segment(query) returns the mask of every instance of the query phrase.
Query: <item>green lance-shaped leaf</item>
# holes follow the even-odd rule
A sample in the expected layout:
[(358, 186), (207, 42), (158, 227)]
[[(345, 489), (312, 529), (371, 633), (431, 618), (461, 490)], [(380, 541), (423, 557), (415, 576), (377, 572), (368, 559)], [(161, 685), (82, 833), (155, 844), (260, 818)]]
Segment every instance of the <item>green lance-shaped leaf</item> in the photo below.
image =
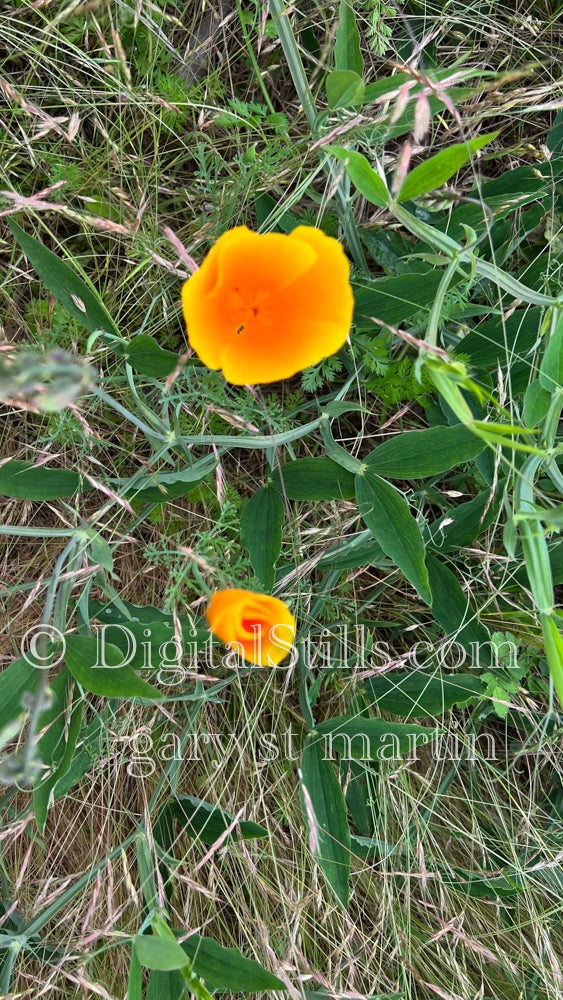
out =
[(165, 378), (174, 371), (178, 363), (179, 355), (163, 348), (150, 336), (143, 334), (139, 334), (128, 344), (124, 346), (124, 356), (128, 363), (140, 374), (156, 378)]
[(129, 501), (133, 499), (145, 503), (164, 503), (183, 496), (197, 488), (214, 469), (217, 463), (215, 458), (211, 455), (199, 460), (192, 466), (185, 467), (175, 472), (156, 472), (152, 474), (141, 476), (137, 475), (129, 480), (120, 480), (119, 488)]
[(429, 742), (435, 734), (435, 729), (412, 724), (389, 722), (383, 719), (357, 715), (333, 717), (315, 726), (315, 733), (322, 736), (325, 756), (331, 756), (334, 751), (346, 759), (371, 760), (382, 760), (395, 759), (412, 754), (418, 744)]
[(532, 428), (538, 425), (544, 418), (548, 412), (551, 399), (551, 392), (542, 386), (539, 377), (529, 384), (526, 390), (524, 398), (523, 415), (526, 427)]
[(396, 489), (371, 471), (366, 471), (356, 476), (356, 495), (361, 516), (375, 539), (384, 551), (401, 570), (427, 604), (431, 604), (431, 596), (425, 562), (425, 548), (420, 528), (410, 512), (406, 502)]
[(266, 990), (287, 990), (286, 985), (276, 976), (267, 970), (257, 961), (247, 958), (236, 948), (226, 948), (211, 938), (194, 933), (181, 943), (182, 948), (192, 964), (193, 972), (204, 980), (211, 990), (227, 990), (231, 993), (245, 993)]
[(403, 433), (385, 442), (367, 456), (365, 462), (370, 471), (385, 477), (403, 479), (423, 478), (440, 474), (474, 458), (484, 450), (485, 443), (462, 423), (451, 427), (436, 427), (423, 430)]
[(428, 543), (433, 548), (444, 552), (471, 545), (474, 540), (488, 529), (497, 516), (502, 500), (500, 495), (491, 499), (491, 490), (484, 490), (472, 499), (448, 510), (428, 526), (425, 533), (428, 539)]
[[(221, 837), (232, 823), (234, 818), (231, 814), (196, 797), (179, 794), (168, 800), (163, 808), (180, 824), (185, 832), (192, 836), (197, 836), (205, 845), (212, 845)], [(228, 840), (236, 839), (238, 827), (244, 840), (268, 837), (268, 831), (263, 827), (251, 821), (240, 820), (236, 829), (229, 835)]]
[(560, 312), (558, 319), (552, 332), (540, 366), (539, 377), (540, 385), (551, 394), (563, 385), (563, 312)]
[(61, 304), (78, 323), (92, 332), (99, 329), (119, 337), (117, 328), (95, 290), (87, 285), (83, 279), (78, 276), (72, 268), (36, 239), (28, 234), (12, 219), (8, 219), (7, 223), (17, 241), (44, 284), (56, 297)]
[(0, 466), (0, 495), (14, 498), (37, 501), (50, 500), (72, 496), (79, 490), (81, 481), (79, 474), (71, 470), (50, 468), (46, 466), (34, 466), (32, 462), (26, 461), (11, 460)]
[(119, 698), (129, 698), (138, 697), (146, 699), (159, 699), (163, 697), (163, 693), (145, 681), (128, 665), (121, 665), (125, 659), (121, 650), (109, 644), (105, 644), (104, 659), (108, 666), (98, 665), (98, 644), (96, 639), (84, 636), (65, 635), (66, 648), (65, 657), (66, 663), (71, 674), (87, 691), (106, 697)]
[(39, 674), (38, 668), (23, 655), (0, 672), (0, 730), (23, 713), (26, 709), (23, 703), (26, 692), (35, 694), (37, 690)]
[(40, 730), (49, 723), (49, 728), (39, 742), (38, 748), (41, 760), (50, 767), (50, 774), (34, 788), (33, 799), (36, 822), (40, 834), (44, 832), (48, 810), (57, 782), (67, 774), (71, 766), (82, 720), (83, 702), (82, 698), (76, 698), (73, 705), (69, 725), (67, 731), (65, 715), (69, 676), (64, 667), (59, 673), (51, 686), (55, 693), (55, 698), (52, 707), (42, 714), (39, 726)]
[(442, 275), (440, 270), (436, 269), (427, 273), (409, 272), (396, 277), (377, 278), (367, 282), (363, 279), (354, 283), (354, 322), (363, 329), (378, 326), (374, 319), (396, 327), (420, 311), (430, 313), (430, 306), (434, 299), (440, 285)]
[(347, 807), (339, 781), (330, 760), (325, 758), (324, 740), (314, 732), (306, 737), (301, 763), (301, 799), (304, 818), (309, 837), (309, 845), (337, 899), (344, 907), (348, 906), (350, 863), (350, 832), (347, 816)]
[(285, 514), (283, 501), (277, 491), (267, 485), (258, 489), (247, 503), (243, 509), (240, 521), (240, 531), (241, 543), (249, 553), (251, 565), (257, 577), (268, 592), (272, 589), (275, 578), (275, 565), (281, 551), (282, 529)]
[(469, 598), (465, 595), (455, 574), (434, 556), (427, 554), (426, 563), (432, 597), (432, 613), (444, 631), (448, 635), (467, 652), (473, 655), (477, 654), (480, 665), (490, 665), (490, 638), (488, 630), (480, 622)]
[(408, 174), (397, 196), (397, 201), (402, 202), (410, 200), (418, 196), (432, 191), (448, 181), (464, 163), (468, 161), (472, 155), (496, 137), (499, 132), (493, 132), (481, 137), (475, 138), (465, 143), (455, 144), (440, 152), (415, 168)]
[(363, 61), (360, 43), (360, 34), (356, 22), (352, 4), (345, 0), (341, 0), (339, 7), (339, 23), (336, 34), (334, 52), (336, 71), (352, 71), (361, 78), (363, 73)]
[(360, 193), (369, 201), (377, 206), (384, 207), (388, 205), (391, 199), (385, 183), (369, 164), (366, 158), (357, 152), (342, 147), (326, 146), (326, 151), (331, 153), (344, 164), (346, 171), (352, 182)]
[(420, 718), (430, 716), (439, 716), (456, 706), (463, 707), (482, 695), (486, 687), (477, 674), (461, 673), (445, 674), (441, 672), (430, 673), (415, 668), (404, 672), (394, 671), (369, 678), (362, 686), (362, 691), (369, 701), (376, 704), (379, 710), (404, 718)]
[(271, 475), (271, 486), (291, 500), (305, 500), (314, 501), (350, 498), (354, 497), (355, 491), (353, 474), (330, 459), (325, 457), (298, 459), (284, 464)]

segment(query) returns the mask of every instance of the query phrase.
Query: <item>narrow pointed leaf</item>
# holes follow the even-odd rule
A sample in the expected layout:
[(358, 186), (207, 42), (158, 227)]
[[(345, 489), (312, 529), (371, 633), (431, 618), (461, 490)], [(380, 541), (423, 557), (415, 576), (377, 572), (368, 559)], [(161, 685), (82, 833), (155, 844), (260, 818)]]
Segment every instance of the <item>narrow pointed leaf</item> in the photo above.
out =
[(276, 976), (255, 960), (247, 958), (236, 948), (226, 948), (212, 938), (193, 933), (181, 945), (192, 965), (193, 972), (204, 980), (210, 989), (219, 990), (227, 990), (232, 993), (244, 992), (243, 993), (267, 990), (286, 990), (287, 986)]
[(33, 237), (28, 234), (12, 219), (7, 219), (7, 224), (26, 256), (46, 287), (52, 292), (67, 311), (79, 324), (91, 331), (102, 330), (118, 337), (119, 333), (111, 317), (95, 291), (85, 283), (68, 264)]
[(272, 474), (271, 485), (290, 500), (307, 500), (312, 501), (350, 498), (354, 497), (354, 476), (331, 459), (324, 457), (298, 459), (284, 464)]
[(427, 604), (431, 604), (431, 596), (424, 558), (425, 554), (424, 544), (420, 528), (410, 511), (404, 498), (388, 483), (370, 470), (356, 476), (356, 494), (361, 516), (385, 554), (389, 556), (401, 570)]
[(282, 531), (285, 515), (284, 503), (277, 491), (265, 485), (257, 490), (243, 508), (240, 520), (240, 531), (241, 543), (249, 553), (251, 565), (258, 579), (268, 592), (273, 588), (275, 577), (275, 565), (280, 554), (282, 541)]
[(348, 0), (341, 0), (339, 7), (339, 23), (336, 34), (334, 53), (336, 71), (352, 71), (360, 77), (363, 73), (363, 61), (360, 43), (360, 35), (356, 21), (353, 6)]
[(26, 461), (11, 460), (0, 466), (0, 495), (14, 498), (38, 501), (51, 500), (74, 495), (79, 490), (81, 481), (79, 474), (71, 470), (50, 468), (46, 466), (34, 466), (32, 462)]
[(444, 184), (470, 159), (471, 155), (480, 149), (495, 138), (498, 133), (494, 132), (471, 140), (465, 143), (455, 144), (440, 152), (415, 168), (408, 174), (397, 196), (397, 201), (402, 202), (410, 200), (418, 196), (432, 191)]
[(361, 77), (356, 73), (350, 70), (335, 70), (327, 76), (326, 87), (327, 100), (330, 108), (334, 109), (357, 106), (362, 103), (365, 89), (365, 85)]
[(405, 432), (385, 442), (367, 456), (365, 463), (371, 471), (381, 476), (406, 480), (438, 475), (474, 458), (484, 450), (485, 444), (477, 435), (464, 425), (458, 424), (451, 427), (436, 427), (418, 431)]
[(329, 884), (340, 903), (346, 908), (349, 898), (350, 850), (350, 831), (347, 818), (347, 807), (341, 787), (331, 762), (325, 758), (323, 740), (313, 732), (306, 739), (301, 762), (302, 787), (301, 794), (303, 813), (309, 836), (309, 844)]
[(110, 644), (105, 645), (105, 662), (116, 666), (108, 666), (98, 665), (98, 644), (95, 638), (73, 635), (65, 635), (66, 647), (65, 660), (71, 674), (86, 690), (105, 697), (122, 698), (139, 697), (147, 699), (159, 699), (163, 697), (163, 693), (145, 681), (128, 665), (120, 665), (124, 659), (123, 652)]
[(352, 182), (361, 194), (369, 201), (377, 206), (384, 207), (390, 203), (390, 195), (383, 180), (372, 168), (365, 157), (356, 152), (342, 147), (326, 146), (326, 151), (331, 153), (344, 164), (346, 171)]

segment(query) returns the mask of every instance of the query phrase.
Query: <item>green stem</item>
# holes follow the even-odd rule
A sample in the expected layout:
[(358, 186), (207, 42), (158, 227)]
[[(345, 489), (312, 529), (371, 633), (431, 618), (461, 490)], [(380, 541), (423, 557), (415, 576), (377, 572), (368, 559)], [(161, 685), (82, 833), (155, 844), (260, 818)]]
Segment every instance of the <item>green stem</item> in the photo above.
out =
[[(279, 37), (293, 83), (313, 136), (317, 134), (317, 113), (296, 41), (290, 23), (284, 0), (270, 0), (270, 10), (276, 22)], [(364, 273), (369, 275), (369, 270), (355, 223), (352, 210), (349, 179), (344, 172), (338, 183), (335, 196), (339, 218), (349, 250), (356, 267)], [(327, 162), (324, 168), (329, 177), (333, 176), (334, 166)]]
[[(236, 4), (239, 21), (246, 48), (254, 70), (255, 75), (260, 87), (266, 103), (271, 114), (275, 114), (275, 109), (272, 103), (263, 79), (260, 70), (246, 27), (243, 14), (241, 7), (240, 0), (236, 0)], [(290, 140), (286, 136), (288, 143)]]

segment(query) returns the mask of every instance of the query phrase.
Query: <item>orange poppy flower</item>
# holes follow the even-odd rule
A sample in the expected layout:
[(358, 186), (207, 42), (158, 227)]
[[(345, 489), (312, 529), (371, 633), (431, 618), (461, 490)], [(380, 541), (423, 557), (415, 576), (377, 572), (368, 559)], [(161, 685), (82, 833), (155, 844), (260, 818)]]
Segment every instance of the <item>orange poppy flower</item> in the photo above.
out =
[(290, 653), (295, 631), (295, 620), (286, 605), (280, 599), (246, 590), (233, 588), (215, 592), (207, 609), (206, 615), (211, 631), (224, 642), (239, 650), (245, 660), (256, 665), (265, 666), (276, 666)]
[(339, 242), (313, 227), (299, 226), (288, 235), (278, 233), (256, 234), (243, 226), (227, 231), (218, 239), (199, 269), (184, 285), (182, 291), (183, 310), (190, 344), (204, 364), (213, 369), (221, 368), (227, 381), (236, 385), (272, 382), (289, 377), (339, 350), (345, 342), (351, 326), (354, 302), (349, 280), (349, 263)]

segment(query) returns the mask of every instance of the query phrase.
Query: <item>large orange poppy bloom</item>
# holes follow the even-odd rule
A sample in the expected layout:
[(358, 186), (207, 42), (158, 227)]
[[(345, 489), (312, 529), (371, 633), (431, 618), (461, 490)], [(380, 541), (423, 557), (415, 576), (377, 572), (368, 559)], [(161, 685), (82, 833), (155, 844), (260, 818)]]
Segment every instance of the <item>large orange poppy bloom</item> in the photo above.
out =
[(227, 231), (218, 239), (199, 269), (184, 285), (182, 291), (183, 308), (190, 345), (208, 368), (222, 370), (226, 380), (236, 385), (272, 382), (289, 377), (339, 350), (345, 342), (352, 322), (353, 296), (349, 281), (349, 263), (339, 242), (313, 227), (299, 226), (288, 235), (278, 233), (256, 234), (243, 226)]
[(215, 592), (206, 611), (206, 615), (211, 631), (223, 641), (239, 652), (248, 662), (262, 666), (276, 666), (290, 653), (295, 631), (295, 619), (285, 604), (277, 598), (247, 590), (233, 588)]

